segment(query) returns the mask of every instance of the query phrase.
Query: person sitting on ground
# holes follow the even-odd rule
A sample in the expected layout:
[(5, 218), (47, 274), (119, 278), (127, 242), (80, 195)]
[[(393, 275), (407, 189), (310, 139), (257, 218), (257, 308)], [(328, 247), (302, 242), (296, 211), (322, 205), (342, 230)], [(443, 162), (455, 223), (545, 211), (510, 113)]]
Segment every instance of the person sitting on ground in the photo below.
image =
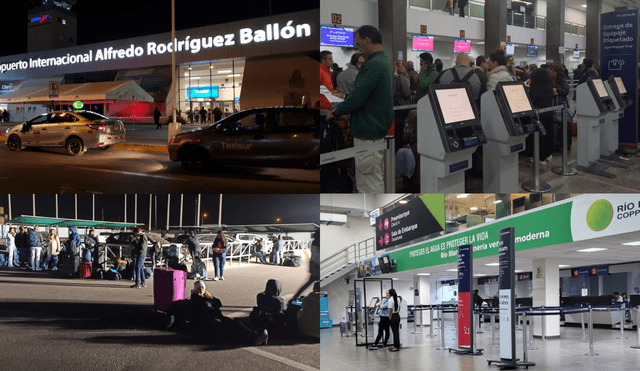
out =
[(204, 282), (199, 280), (194, 283), (194, 290), (192, 290), (190, 299), (173, 302), (166, 312), (170, 315), (170, 321), (167, 329), (174, 327), (176, 324), (181, 325), (189, 325), (189, 329), (197, 336), (210, 340), (226, 342), (230, 340), (253, 346), (266, 345), (268, 341), (268, 334), (267, 330), (256, 332), (251, 330), (239, 320), (223, 316), (221, 310), (222, 304), (220, 300), (216, 298), (206, 290), (206, 286)]
[(258, 328), (274, 328), (283, 325), (285, 322), (284, 312), (288, 309), (285, 301), (280, 295), (282, 288), (282, 284), (280, 281), (273, 279), (269, 279), (266, 285), (265, 291), (257, 295), (257, 307), (254, 308), (250, 316), (253, 324)]
[(207, 270), (206, 265), (197, 255), (194, 259), (193, 269), (193, 273), (189, 274), (188, 273), (188, 278), (205, 279), (207, 279)]
[(319, 325), (320, 317), (320, 282), (316, 281), (314, 284), (312, 293), (311, 293), (303, 298), (301, 309), (297, 312), (298, 327), (301, 334), (305, 336), (316, 338), (320, 338), (320, 329)]

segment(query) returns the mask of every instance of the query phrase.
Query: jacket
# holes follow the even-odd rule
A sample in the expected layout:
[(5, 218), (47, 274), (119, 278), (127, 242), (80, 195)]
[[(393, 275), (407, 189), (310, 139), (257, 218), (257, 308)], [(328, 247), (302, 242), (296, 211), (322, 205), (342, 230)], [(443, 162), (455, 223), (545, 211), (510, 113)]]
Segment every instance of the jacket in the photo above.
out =
[(15, 236), (10, 233), (6, 235), (8, 236), (7, 237), (8, 245), (7, 243), (8, 250), (10, 250), (16, 248), (15, 239), (16, 236)]
[(507, 70), (506, 66), (499, 66), (492, 71), (488, 71), (487, 75), (488, 77), (487, 86), (487, 90), (494, 90), (498, 82), (503, 81), (513, 81), (513, 79)]
[(579, 83), (580, 84), (586, 82), (589, 77), (593, 78), (591, 79), (599, 78), (599, 74), (598, 73), (595, 69), (591, 68), (584, 70), (580, 78)]
[[(212, 246), (214, 250), (214, 252), (219, 253), (226, 253), (227, 249), (227, 247), (226, 243), (222, 242), (224, 241), (218, 237), (216, 237), (216, 238), (214, 241)], [(218, 249), (221, 251), (216, 251), (216, 249)]]
[[(335, 90), (333, 85), (332, 76), (330, 69), (326, 66), (320, 63), (320, 85), (325, 85), (330, 92)], [(324, 95), (320, 95), (320, 109), (332, 110), (332, 104)]]
[(38, 234), (35, 230), (31, 229), (30, 229), (28, 233), (28, 241), (29, 247), (40, 247), (40, 244), (38, 240)]
[(349, 127), (352, 137), (367, 140), (378, 140), (384, 138), (389, 131), (393, 122), (393, 92), (392, 87), (394, 72), (393, 66), (383, 51), (378, 51), (367, 56), (367, 60), (362, 66), (356, 78), (356, 84), (354, 89), (334, 111), (334, 116), (351, 115)]
[(86, 235), (85, 239), (85, 243), (86, 247), (96, 248), (94, 247), (96, 247), (98, 243), (95, 237), (94, 237), (90, 235)]
[[(553, 101), (555, 96), (553, 90), (553, 85), (550, 83), (542, 85), (536, 85), (532, 84), (530, 85), (529, 94), (531, 100), (534, 108), (538, 109), (547, 108), (553, 106)], [(554, 114), (554, 112), (547, 112), (539, 115), (540, 120), (544, 123), (552, 122)]]
[(81, 239), (79, 235), (76, 231), (76, 227), (70, 227), (69, 230), (69, 235), (68, 239), (74, 241), (76, 246), (78, 246), (82, 243)]
[(148, 237), (143, 232), (138, 239), (135, 245), (135, 248), (137, 256), (147, 255), (148, 246), (149, 242)]
[(265, 291), (257, 295), (257, 304), (259, 307), (263, 307), (282, 314), (287, 310), (287, 306), (284, 300), (280, 295), (282, 287), (282, 283), (280, 281), (273, 279), (269, 279), (266, 285)]
[(432, 64), (427, 71), (421, 71), (419, 74), (419, 78), (418, 85), (416, 93), (416, 100), (420, 100), (422, 97), (426, 96), (429, 90), (429, 86), (435, 81), (438, 76), (438, 72), (437, 72), (435, 64)]
[(195, 236), (190, 236), (185, 242), (185, 243), (188, 247), (190, 252), (194, 252), (198, 254), (202, 253), (201, 252), (201, 249), (198, 238)]
[(408, 78), (401, 74), (397, 74), (394, 78), (393, 85), (393, 94), (394, 106), (406, 105), (411, 104), (411, 97), (410, 82)]
[(24, 233), (17, 233), (15, 237), (15, 241), (17, 249), (18, 248), (27, 248), (29, 247), (28, 240), (28, 235), (25, 231)]
[(558, 104), (561, 105), (566, 102), (567, 102), (567, 97), (570, 91), (570, 88), (568, 83), (566, 79), (557, 83), (555, 87), (557, 91), (558, 95), (557, 94), (558, 100)]
[(337, 80), (337, 87), (341, 90), (346, 94), (350, 94), (353, 90), (355, 86), (355, 82), (359, 71), (358, 67), (353, 65), (349, 65), (348, 68), (338, 75)]
[(59, 237), (56, 235), (52, 237), (54, 238), (49, 237), (47, 243), (48, 241), (48, 246), (47, 250), (49, 255), (57, 255), (60, 253), (60, 249), (61, 249)]

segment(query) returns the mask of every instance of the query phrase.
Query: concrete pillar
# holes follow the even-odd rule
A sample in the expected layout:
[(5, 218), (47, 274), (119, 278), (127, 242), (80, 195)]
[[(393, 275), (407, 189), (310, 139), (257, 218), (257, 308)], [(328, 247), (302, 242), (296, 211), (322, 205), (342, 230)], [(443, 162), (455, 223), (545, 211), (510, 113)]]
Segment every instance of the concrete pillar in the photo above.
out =
[[(414, 305), (426, 305), (430, 304), (431, 300), (430, 277), (426, 276), (416, 275), (414, 278), (414, 289), (417, 290), (418, 295), (415, 296), (414, 301)], [(429, 311), (422, 311), (422, 324), (426, 325), (430, 325), (430, 316)]]
[(565, 0), (548, 0), (547, 3), (546, 39), (546, 56), (547, 60), (553, 60), (554, 63), (564, 64), (564, 34), (565, 12)]
[(585, 57), (588, 58), (593, 59), (594, 63), (594, 68), (599, 71), (600, 67), (600, 15), (602, 12), (602, 0), (586, 0), (587, 9), (586, 10), (586, 46)]
[[(560, 283), (558, 261), (550, 259), (535, 259), (532, 261), (533, 283), (532, 297), (533, 307), (547, 306), (552, 307), (556, 307), (560, 305)], [(545, 337), (556, 337), (560, 336), (559, 316), (545, 316)], [(533, 336), (542, 337), (542, 316), (534, 316), (534, 321)]]
[(390, 60), (407, 60), (407, 4), (406, 0), (378, 0), (378, 21), (379, 29), (382, 35), (383, 44), (383, 49), (385, 53)]
[(488, 56), (501, 47), (501, 42), (506, 42), (507, 30), (507, 1), (501, 0), (485, 0), (485, 56)]

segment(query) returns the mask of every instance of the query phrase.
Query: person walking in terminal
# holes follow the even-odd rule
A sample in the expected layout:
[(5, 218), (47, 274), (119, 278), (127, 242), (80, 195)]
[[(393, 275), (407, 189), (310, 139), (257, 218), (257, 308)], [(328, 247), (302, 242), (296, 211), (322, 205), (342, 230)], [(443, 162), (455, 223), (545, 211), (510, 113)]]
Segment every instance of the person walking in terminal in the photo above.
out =
[(227, 242), (226, 237), (223, 231), (219, 230), (215, 239), (213, 243), (214, 259), (214, 275), (213, 281), (224, 280), (224, 275), (223, 277), (225, 262), (226, 262)]
[(418, 85), (416, 95), (416, 100), (419, 100), (423, 97), (428, 94), (429, 87), (436, 79), (438, 76), (438, 74), (436, 66), (433, 62), (433, 57), (430, 53), (426, 52), (419, 55), (420, 61), (420, 69)]
[[(346, 114), (351, 114), (349, 128), (351, 134), (354, 138), (354, 148), (383, 142), (393, 123), (393, 91), (392, 86), (394, 75), (394, 69), (392, 64), (385, 54), (382, 47), (382, 36), (378, 29), (368, 24), (359, 28), (355, 34), (355, 40), (362, 54), (366, 57), (366, 61), (358, 73), (354, 89), (337, 108), (326, 116), (327, 121)], [(379, 151), (373, 153), (369, 152), (355, 157), (356, 179), (357, 190), (361, 193), (385, 193), (383, 152)]]
[[(380, 308), (380, 320), (379, 325), (378, 334), (374, 343), (369, 349), (371, 350), (375, 350), (386, 347), (390, 336), (389, 329), (389, 312), (388, 301), (391, 296), (388, 289), (386, 292), (386, 297), (378, 304)], [(384, 332), (384, 340), (382, 346), (378, 346), (379, 342), (382, 338)], [(395, 340), (395, 334), (394, 336), (394, 342)]]
[(156, 107), (153, 113), (154, 120), (156, 127), (156, 129), (160, 129), (161, 128), (160, 121), (161, 113), (158, 109), (157, 107)]
[(399, 351), (400, 347), (400, 337), (399, 333), (400, 321), (400, 313), (403, 305), (405, 305), (403, 300), (398, 296), (395, 289), (390, 289), (388, 292), (389, 295), (388, 300), (389, 318), (389, 322), (393, 335), (394, 346), (389, 350), (395, 352)]
[(456, 5), (456, 1), (458, 0), (447, 0), (446, 3), (446, 5), (444, 9), (445, 11), (449, 10), (450, 15), (454, 16), (454, 9)]
[(459, 0), (458, 2), (458, 6), (460, 10), (459, 12), (459, 16), (461, 17), (465, 17), (465, 11), (464, 9), (468, 3), (468, 0)]

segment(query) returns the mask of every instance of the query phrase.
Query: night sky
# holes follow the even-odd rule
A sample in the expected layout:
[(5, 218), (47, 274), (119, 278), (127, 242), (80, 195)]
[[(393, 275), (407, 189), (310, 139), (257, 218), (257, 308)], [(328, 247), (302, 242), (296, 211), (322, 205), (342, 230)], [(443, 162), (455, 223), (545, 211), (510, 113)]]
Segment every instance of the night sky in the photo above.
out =
[[(222, 224), (235, 225), (276, 224), (276, 218), (282, 218), (278, 224), (301, 223), (319, 223), (319, 195), (290, 195), (223, 195)], [(104, 221), (124, 222), (124, 195), (96, 195), (96, 220), (102, 220), (102, 213), (104, 208)], [(201, 195), (201, 212), (209, 215), (203, 224), (217, 224), (219, 209), (219, 194), (214, 194)], [(17, 195), (11, 195), (12, 207), (12, 217), (23, 215), (33, 215), (32, 195)], [(166, 225), (167, 194), (153, 195), (152, 224), (155, 230), (156, 222), (155, 201), (157, 197), (157, 211), (158, 227), (164, 229)], [(36, 199), (36, 216), (55, 217), (55, 195), (45, 195), (37, 194)], [(184, 195), (183, 218), (183, 226), (195, 226), (197, 195)], [(74, 219), (74, 195), (58, 195), (59, 218)], [(92, 220), (92, 194), (80, 194), (78, 198), (78, 219)], [(149, 224), (149, 194), (142, 195), (138, 194), (138, 223)], [(178, 226), (180, 214), (180, 194), (171, 194), (170, 222), (171, 226)], [(134, 222), (134, 194), (127, 195), (127, 222)], [(8, 216), (8, 196), (3, 193), (0, 197), (0, 206), (4, 207), (4, 214)]]
[[(118, 0), (100, 1), (78, 0), (77, 4), (72, 7), (72, 11), (78, 14), (78, 46), (122, 38), (128, 38), (171, 31), (171, 0)], [(242, 20), (319, 8), (320, 0), (250, 0), (228, 1), (198, 0), (176, 0), (176, 29), (180, 30)], [(0, 48), (0, 56), (16, 55), (27, 52), (27, 11), (32, 9), (41, 2), (37, 0), (12, 0), (10, 6), (5, 7), (0, 25), (1, 34), (6, 36)]]

